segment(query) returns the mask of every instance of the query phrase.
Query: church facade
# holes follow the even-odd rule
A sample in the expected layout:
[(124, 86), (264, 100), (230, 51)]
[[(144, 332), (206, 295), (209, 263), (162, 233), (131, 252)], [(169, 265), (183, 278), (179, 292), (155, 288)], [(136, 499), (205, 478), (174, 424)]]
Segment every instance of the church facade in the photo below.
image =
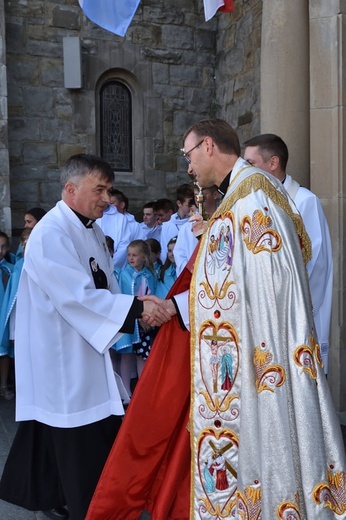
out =
[(337, 410), (346, 411), (346, 381), (343, 375), (346, 369), (344, 246), (345, 234), (344, 139), (344, 54), (346, 4), (344, 0), (292, 0), (288, 2), (273, 0), (234, 0), (234, 13), (219, 13), (209, 22), (204, 21), (202, 0), (142, 0), (125, 37), (118, 37), (96, 26), (83, 15), (77, 0), (0, 0), (0, 228), (15, 236), (21, 230), (24, 210), (35, 205), (50, 209), (60, 197), (59, 172), (66, 159), (74, 153), (100, 153), (115, 167), (117, 187), (125, 192), (130, 200), (130, 212), (137, 213), (144, 202), (167, 196), (174, 199), (176, 186), (187, 181), (186, 170), (180, 153), (183, 132), (196, 120), (212, 117), (224, 118), (237, 129), (241, 142), (261, 132), (275, 132), (287, 142), (290, 153), (288, 172), (303, 185), (312, 189), (321, 200), (330, 226), (334, 255), (334, 290), (329, 379)]

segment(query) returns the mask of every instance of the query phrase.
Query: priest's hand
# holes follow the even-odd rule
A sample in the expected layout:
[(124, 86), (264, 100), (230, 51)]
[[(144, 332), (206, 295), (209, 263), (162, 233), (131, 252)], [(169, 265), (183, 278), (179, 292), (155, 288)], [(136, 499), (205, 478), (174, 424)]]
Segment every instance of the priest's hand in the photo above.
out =
[(204, 220), (203, 219), (202, 215), (201, 215), (197, 213), (190, 217), (188, 221), (193, 223), (191, 230), (196, 238), (200, 237), (204, 232), (208, 224), (208, 222)]
[(139, 300), (143, 301), (144, 309), (142, 315), (142, 319), (151, 326), (159, 326), (168, 321), (176, 314), (176, 310), (172, 300), (165, 300), (153, 295), (145, 295), (147, 296), (138, 297), (138, 301)]

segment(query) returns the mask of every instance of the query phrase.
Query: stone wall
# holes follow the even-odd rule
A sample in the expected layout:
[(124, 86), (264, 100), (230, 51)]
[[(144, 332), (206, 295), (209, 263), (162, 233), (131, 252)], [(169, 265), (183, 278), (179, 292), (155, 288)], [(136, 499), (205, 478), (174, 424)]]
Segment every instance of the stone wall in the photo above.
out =
[(9, 187), (9, 163), (8, 140), (8, 121), (7, 98), (6, 48), (5, 39), (5, 20), (4, 1), (0, 0), (0, 187), (0, 230), (4, 231), (9, 234), (11, 234), (10, 192)]
[(262, 0), (244, 0), (240, 1), (234, 0), (235, 11), (230, 15), (218, 15), (219, 24), (217, 34), (215, 81), (216, 88), (214, 114), (228, 121), (238, 132), (241, 143), (253, 136), (260, 133), (260, 64), (261, 42)]
[[(59, 168), (71, 154), (80, 152), (99, 153), (98, 91), (103, 81), (110, 77), (122, 78), (133, 94), (134, 165), (131, 173), (118, 173), (116, 185), (130, 197), (130, 211), (137, 212), (145, 201), (165, 196), (174, 198), (176, 185), (187, 181), (184, 161), (179, 156), (183, 133), (188, 126), (197, 120), (212, 116), (224, 117), (240, 130), (241, 139), (249, 136), (259, 129), (259, 64), (260, 0), (235, 1), (235, 13), (219, 13), (208, 23), (204, 22), (203, 0), (188, 3), (184, 0), (142, 0), (125, 38), (118, 37), (96, 26), (83, 15), (77, 0), (45, 1), (34, 0), (22, 2), (6, 1), (6, 16), (10, 155), (13, 228), (21, 228), (24, 210), (37, 205), (50, 209), (60, 197)], [(82, 89), (64, 89), (63, 58), (63, 36), (77, 36), (81, 38), (83, 82)]]

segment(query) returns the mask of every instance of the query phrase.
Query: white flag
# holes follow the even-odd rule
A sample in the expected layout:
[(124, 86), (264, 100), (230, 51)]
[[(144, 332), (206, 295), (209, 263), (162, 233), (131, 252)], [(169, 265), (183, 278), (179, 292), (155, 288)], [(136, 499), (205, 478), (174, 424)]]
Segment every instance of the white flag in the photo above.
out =
[(224, 0), (204, 0), (204, 4), (205, 20), (207, 21), (211, 19), (215, 14), (220, 7), (224, 6)]
[(131, 22), (141, 0), (79, 0), (79, 3), (83, 11), (88, 18), (96, 24), (105, 29), (113, 33), (121, 36), (125, 36), (127, 29)]

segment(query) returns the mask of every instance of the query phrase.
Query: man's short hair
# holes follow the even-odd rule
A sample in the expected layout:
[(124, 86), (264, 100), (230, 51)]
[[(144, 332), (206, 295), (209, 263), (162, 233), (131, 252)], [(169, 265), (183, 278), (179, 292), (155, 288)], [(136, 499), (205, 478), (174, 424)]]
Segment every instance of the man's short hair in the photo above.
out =
[(262, 134), (255, 136), (244, 142), (244, 146), (258, 147), (258, 152), (262, 157), (264, 161), (268, 161), (272, 156), (277, 156), (279, 159), (280, 166), (284, 172), (286, 169), (289, 156), (287, 145), (285, 143), (282, 138), (274, 134), (266, 133), (268, 134)]
[(205, 137), (211, 137), (218, 147), (221, 152), (227, 154), (234, 154), (240, 157), (240, 144), (238, 136), (236, 132), (226, 121), (219, 119), (211, 119), (207, 120), (203, 120), (195, 123), (188, 128), (183, 137), (184, 142), (186, 138), (192, 131), (196, 135), (198, 139), (202, 139)]
[(101, 177), (110, 182), (114, 183), (114, 173), (109, 163), (102, 158), (98, 156), (86, 154), (78, 154), (70, 157), (62, 168), (60, 177), (61, 187), (64, 188), (67, 183), (73, 179), (76, 184), (84, 177), (97, 172)]
[(155, 213), (158, 211), (162, 210), (167, 213), (168, 211), (172, 211), (173, 214), (174, 212), (174, 205), (170, 199), (165, 198), (161, 198), (156, 201), (154, 207), (154, 211)]
[(143, 210), (146, 209), (153, 209), (154, 211), (155, 201), (150, 201), (146, 203), (143, 206)]
[(125, 211), (128, 211), (129, 204), (129, 200), (125, 194), (121, 191), (117, 189), (113, 188), (110, 191), (110, 195), (118, 200), (118, 202), (124, 202)]
[(194, 200), (194, 190), (192, 185), (187, 183), (184, 183), (177, 188), (176, 196), (176, 200), (182, 203), (184, 203), (186, 199), (190, 199)]

